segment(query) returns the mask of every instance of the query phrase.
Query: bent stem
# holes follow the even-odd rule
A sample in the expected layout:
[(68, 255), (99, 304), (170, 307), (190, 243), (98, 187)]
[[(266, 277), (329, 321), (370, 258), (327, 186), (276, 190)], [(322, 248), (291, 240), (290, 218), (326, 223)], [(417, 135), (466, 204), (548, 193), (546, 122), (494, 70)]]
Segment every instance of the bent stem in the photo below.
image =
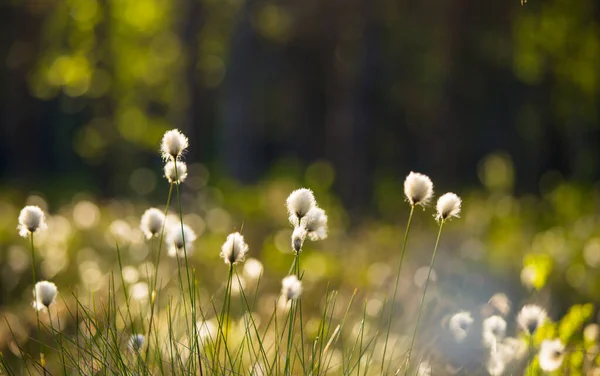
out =
[(381, 375), (384, 371), (386, 353), (389, 339), (389, 335), (391, 330), (392, 321), (394, 313), (394, 309), (397, 293), (400, 275), (402, 267), (405, 254), (406, 246), (411, 224), (415, 206), (411, 204), (411, 208), (404, 236), (399, 263), (398, 266), (395, 283), (393, 295), (391, 302), (390, 316), (389, 316), (384, 348), (382, 356), (381, 367)]
[(420, 320), (428, 287), (432, 270), (434, 265), (436, 255), (444, 223), (444, 221), (442, 218), (440, 225), (434, 249), (428, 272), (426, 281), (420, 304), (420, 307), (418, 312), (417, 319), (410, 346), (407, 358), (405, 371), (405, 375), (407, 374), (409, 369), (411, 356), (415, 341), (418, 330)]

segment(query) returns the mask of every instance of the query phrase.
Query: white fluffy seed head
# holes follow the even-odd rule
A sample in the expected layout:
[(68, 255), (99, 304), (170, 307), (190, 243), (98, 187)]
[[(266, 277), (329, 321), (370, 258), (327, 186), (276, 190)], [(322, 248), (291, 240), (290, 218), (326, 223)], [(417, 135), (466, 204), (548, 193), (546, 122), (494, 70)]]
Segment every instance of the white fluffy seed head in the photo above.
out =
[(185, 257), (187, 251), (188, 256), (194, 250), (193, 243), (197, 237), (194, 231), (187, 225), (183, 223), (183, 232), (182, 229), (181, 222), (170, 226), (167, 233), (166, 238), (167, 245), (169, 246), (168, 255), (172, 257)]
[(286, 204), (289, 216), (289, 221), (293, 226), (297, 226), (302, 218), (313, 208), (316, 207), (316, 201), (313, 192), (309, 189), (305, 188), (301, 188), (294, 191), (289, 195), (286, 201)]
[(565, 348), (564, 344), (558, 339), (553, 340), (544, 340), (541, 345), (539, 353), (539, 361), (540, 367), (543, 371), (548, 372), (552, 372), (557, 370), (562, 364), (564, 358)]
[(165, 221), (165, 217), (162, 211), (158, 209), (154, 208), (150, 208), (144, 212), (141, 218), (140, 228), (148, 239), (159, 235), (162, 230)]
[(35, 309), (40, 310), (49, 308), (50, 305), (55, 302), (55, 299), (58, 293), (56, 285), (54, 283), (46, 281), (41, 281), (36, 283), (33, 291), (34, 299), (33, 305)]
[(289, 275), (282, 280), (282, 287), (281, 292), (282, 296), (284, 296), (286, 300), (294, 300), (299, 298), (302, 292), (302, 285), (301, 281), (299, 281), (295, 275)]
[(406, 178), (404, 184), (404, 192), (407, 199), (412, 206), (419, 205), (423, 206), (427, 205), (433, 196), (433, 183), (429, 177), (420, 173), (411, 172)]
[(491, 376), (499, 376), (503, 374), (505, 370), (506, 366), (506, 362), (503, 356), (498, 351), (494, 351), (490, 353), (487, 363), (486, 361), (486, 368), (488, 372)]
[(166, 132), (163, 136), (160, 149), (162, 156), (165, 161), (170, 160), (179, 159), (183, 154), (189, 145), (187, 137), (177, 129), (173, 129)]
[(247, 244), (245, 243), (244, 238), (238, 231), (229, 235), (228, 236), (225, 242), (222, 246), (220, 257), (223, 258), (225, 263), (229, 265), (233, 265), (239, 262), (243, 262), (247, 253), (249, 248)]
[(457, 217), (458, 219), (461, 209), (461, 199), (456, 194), (452, 193), (446, 193), (438, 199), (436, 207), (437, 212), (436, 219), (439, 221), (444, 221), (452, 217)]
[(25, 206), (21, 211), (19, 215), (18, 220), (19, 224), (17, 228), (20, 236), (25, 237), (38, 231), (44, 231), (47, 227), (44, 212), (37, 206)]
[(135, 352), (139, 352), (142, 347), (143, 347), (145, 342), (145, 338), (144, 335), (140, 334), (133, 334), (130, 338), (128, 344), (128, 346), (130, 350)]
[(463, 311), (455, 314), (450, 318), (449, 323), (449, 327), (450, 331), (456, 342), (462, 342), (467, 336), (469, 330), (474, 321), (470, 313), (465, 311)]
[(484, 345), (493, 349), (494, 349), (497, 343), (503, 339), (506, 333), (507, 323), (501, 316), (495, 315), (485, 319), (483, 322), (482, 336)]
[(547, 317), (547, 313), (541, 306), (533, 305), (524, 305), (517, 317), (517, 323), (522, 330), (529, 334), (534, 334), (537, 329), (546, 321)]
[(307, 235), (307, 231), (305, 227), (303, 226), (296, 226), (292, 234), (291, 240), (292, 248), (296, 254), (301, 252), (303, 244), (305, 240)]
[(302, 226), (306, 229), (307, 235), (311, 241), (315, 241), (327, 238), (327, 224), (328, 218), (323, 209), (317, 207), (313, 207), (313, 208), (309, 210), (300, 222), (300, 226)]
[(174, 162), (176, 161), (168, 161), (164, 167), (164, 175), (167, 180), (171, 183), (179, 184), (184, 182), (187, 176), (187, 166), (184, 162), (180, 161)]

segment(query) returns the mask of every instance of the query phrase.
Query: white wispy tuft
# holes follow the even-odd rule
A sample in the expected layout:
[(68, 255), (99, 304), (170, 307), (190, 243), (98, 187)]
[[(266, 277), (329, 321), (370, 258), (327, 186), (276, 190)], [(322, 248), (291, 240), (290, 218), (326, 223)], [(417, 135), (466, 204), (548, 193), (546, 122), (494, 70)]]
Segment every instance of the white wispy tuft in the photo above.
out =
[(282, 280), (282, 287), (281, 292), (282, 296), (284, 296), (286, 300), (294, 300), (299, 298), (302, 292), (302, 285), (301, 281), (299, 281), (295, 275), (289, 275)]
[(420, 173), (411, 172), (406, 178), (404, 184), (404, 192), (407, 199), (412, 206), (418, 205), (425, 206), (427, 205), (433, 196), (433, 183), (429, 177)]
[(302, 250), (303, 244), (305, 240), (307, 235), (307, 231), (305, 227), (303, 226), (296, 226), (293, 231), (291, 239), (292, 239), (292, 248), (294, 252), (298, 253)]
[(298, 226), (301, 220), (312, 208), (316, 207), (316, 201), (313, 192), (309, 189), (305, 188), (301, 188), (292, 192), (287, 198), (286, 202), (289, 218), (290, 223), (294, 226)]
[(564, 359), (565, 347), (563, 343), (558, 339), (553, 340), (544, 340), (541, 345), (539, 353), (539, 361), (540, 367), (543, 371), (548, 372), (552, 372), (557, 370), (561, 366)]
[(182, 231), (181, 223), (171, 225), (167, 232), (166, 241), (169, 247), (168, 251), (168, 255), (172, 257), (184, 257), (186, 254), (186, 250), (188, 255), (194, 250), (193, 243), (197, 237), (194, 231), (187, 225), (183, 223), (183, 234)]
[(184, 162), (180, 161), (174, 162), (176, 161), (168, 161), (164, 167), (164, 175), (167, 180), (171, 183), (179, 184), (184, 182), (187, 176), (187, 166)]
[(505, 317), (510, 313), (511, 309), (511, 302), (509, 298), (505, 294), (501, 293), (496, 293), (489, 299), (488, 304), (496, 311)]
[(38, 231), (44, 231), (47, 227), (44, 212), (37, 206), (25, 206), (21, 211), (19, 215), (18, 220), (19, 224), (17, 228), (20, 236), (25, 237)]
[(496, 347), (497, 343), (503, 339), (506, 333), (507, 323), (501, 316), (495, 315), (485, 319), (483, 322), (483, 327), (482, 332), (483, 342), (486, 347), (490, 347), (492, 351), (496, 351)]
[(534, 334), (537, 329), (546, 321), (547, 317), (547, 313), (542, 307), (532, 304), (523, 306), (517, 317), (517, 323), (522, 330), (529, 334)]
[(436, 207), (437, 212), (436, 219), (439, 221), (444, 221), (453, 217), (457, 217), (458, 219), (461, 209), (461, 200), (456, 194), (452, 193), (446, 193), (438, 199)]
[(166, 132), (163, 136), (160, 149), (162, 157), (165, 161), (179, 159), (183, 154), (189, 145), (187, 137), (181, 132), (177, 129), (173, 129)]
[(55, 284), (51, 282), (45, 281), (41, 281), (36, 283), (33, 292), (34, 298), (33, 307), (39, 311), (40, 310), (49, 308), (50, 305), (54, 303), (58, 292)]
[(309, 210), (300, 222), (300, 226), (302, 226), (306, 229), (308, 238), (312, 241), (316, 241), (327, 237), (327, 224), (328, 218), (323, 209), (317, 207), (313, 207), (313, 208)]
[(249, 248), (247, 244), (245, 243), (244, 238), (238, 231), (229, 235), (228, 236), (225, 242), (222, 246), (220, 257), (223, 258), (225, 263), (229, 265), (233, 265), (239, 262), (243, 262), (247, 253)]
[(135, 352), (139, 352), (142, 347), (143, 347), (145, 342), (145, 338), (144, 335), (140, 334), (133, 334), (130, 338), (128, 342), (128, 346), (130, 350)]
[(449, 327), (450, 331), (454, 338), (458, 342), (462, 342), (467, 336), (470, 328), (474, 321), (474, 320), (469, 312), (463, 311), (455, 314), (450, 318), (449, 323)]
[(150, 208), (144, 212), (141, 218), (140, 228), (147, 238), (149, 239), (155, 236), (158, 236), (162, 230), (165, 220), (165, 216), (161, 210), (154, 208)]

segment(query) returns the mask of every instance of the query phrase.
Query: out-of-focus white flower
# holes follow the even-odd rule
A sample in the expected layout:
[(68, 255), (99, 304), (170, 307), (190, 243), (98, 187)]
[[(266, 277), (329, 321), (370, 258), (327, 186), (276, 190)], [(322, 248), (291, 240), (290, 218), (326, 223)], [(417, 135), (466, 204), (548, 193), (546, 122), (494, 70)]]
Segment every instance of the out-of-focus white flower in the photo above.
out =
[(249, 258), (244, 264), (244, 275), (251, 280), (255, 280), (259, 278), (261, 275), (263, 271), (263, 264), (258, 260), (253, 258)]
[(316, 201), (313, 192), (309, 189), (305, 188), (301, 188), (294, 191), (289, 195), (286, 201), (287, 208), (289, 216), (290, 223), (294, 226), (298, 226), (301, 220), (312, 208), (316, 207)]
[(25, 206), (21, 211), (19, 215), (18, 220), (19, 224), (17, 228), (20, 236), (25, 237), (38, 231), (44, 231), (47, 227), (44, 212), (37, 206)]
[(177, 129), (173, 129), (166, 132), (163, 136), (160, 149), (162, 156), (165, 161), (172, 159), (179, 159), (182, 155), (188, 146), (188, 140), (186, 136)]
[(145, 339), (144, 335), (140, 334), (133, 334), (130, 338), (128, 344), (128, 346), (130, 350), (135, 352), (139, 352), (140, 350), (144, 345)]
[(223, 258), (225, 263), (229, 265), (233, 265), (239, 262), (243, 262), (247, 253), (249, 248), (247, 244), (245, 243), (244, 238), (238, 231), (229, 235), (228, 236), (225, 242), (222, 246), (220, 257)]
[(498, 312), (503, 316), (507, 316), (510, 312), (511, 308), (511, 302), (506, 294), (500, 293), (496, 293), (489, 299), (488, 303)]
[(600, 334), (600, 327), (598, 324), (592, 323), (593, 324), (588, 324), (584, 329), (583, 334), (584, 340), (588, 341), (589, 342), (593, 342), (597, 340)]
[(453, 315), (449, 321), (449, 327), (450, 331), (454, 338), (458, 342), (462, 342), (467, 336), (469, 330), (474, 321), (470, 313), (465, 311), (463, 311)]
[(458, 219), (461, 209), (461, 200), (456, 194), (452, 193), (446, 193), (438, 199), (436, 207), (437, 212), (436, 219), (439, 221), (444, 221), (452, 217), (457, 217)]
[(501, 342), (503, 343), (498, 343), (498, 352), (502, 354), (505, 359), (507, 363), (515, 359), (522, 359), (527, 353), (527, 342), (519, 338), (507, 337)]
[(517, 317), (517, 322), (520, 328), (529, 334), (534, 334), (537, 329), (546, 321), (547, 317), (547, 312), (541, 307), (533, 304), (523, 306)]
[(167, 245), (169, 246), (168, 255), (172, 257), (178, 256), (179, 257), (184, 257), (187, 251), (188, 256), (193, 250), (193, 243), (197, 237), (194, 231), (187, 225), (183, 223), (183, 231), (180, 223), (178, 224), (173, 224), (169, 229), (166, 238)]
[(297, 253), (298, 253), (302, 250), (303, 244), (305, 240), (307, 235), (307, 231), (305, 227), (303, 226), (296, 226), (292, 234), (292, 249)]
[(544, 340), (541, 345), (539, 353), (539, 361), (540, 367), (543, 371), (548, 372), (552, 372), (558, 369), (561, 365), (564, 359), (565, 345), (558, 339), (553, 340)]
[(36, 283), (33, 291), (34, 299), (33, 305), (35, 309), (40, 310), (49, 308), (50, 305), (55, 302), (55, 299), (58, 293), (56, 285), (54, 283), (46, 281), (41, 281)]
[(158, 209), (154, 208), (150, 208), (144, 212), (141, 218), (140, 228), (145, 235), (148, 240), (154, 236), (158, 236), (162, 230), (165, 220), (165, 215)]
[(174, 162), (176, 161), (168, 161), (164, 167), (164, 173), (167, 180), (171, 183), (179, 184), (184, 182), (187, 176), (187, 166), (184, 162), (180, 161)]
[(495, 350), (496, 344), (503, 339), (506, 333), (506, 329), (507, 325), (505, 320), (501, 316), (495, 315), (485, 319), (483, 322), (482, 337), (483, 335), (483, 342), (487, 347), (491, 347), (494, 352)]
[(282, 287), (281, 294), (288, 300), (294, 300), (299, 298), (302, 292), (302, 285), (301, 281), (299, 281), (295, 275), (289, 275), (282, 280)]
[(491, 376), (499, 376), (503, 374), (505, 370), (506, 366), (506, 362), (503, 356), (498, 352), (491, 352), (489, 356), (488, 360), (486, 364), (486, 368), (488, 372)]
[(198, 339), (202, 344), (206, 344), (211, 343), (215, 340), (218, 332), (218, 328), (216, 324), (210, 320), (205, 321), (199, 321), (196, 323)]
[(308, 211), (308, 213), (304, 216), (300, 222), (300, 225), (306, 229), (307, 235), (311, 241), (315, 241), (327, 238), (327, 222), (328, 218), (323, 209), (315, 207)]
[(406, 178), (404, 184), (404, 193), (409, 202), (413, 206), (417, 205), (426, 206), (433, 196), (433, 184), (430, 178), (423, 174), (411, 172)]

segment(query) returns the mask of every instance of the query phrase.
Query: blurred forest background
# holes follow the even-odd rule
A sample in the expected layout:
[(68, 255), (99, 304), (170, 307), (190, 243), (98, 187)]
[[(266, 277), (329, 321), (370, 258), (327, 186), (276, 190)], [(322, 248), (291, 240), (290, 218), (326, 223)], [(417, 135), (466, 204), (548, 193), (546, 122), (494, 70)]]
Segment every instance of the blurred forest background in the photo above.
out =
[[(389, 260), (396, 260), (409, 205), (404, 202), (402, 182), (411, 169), (430, 175), (439, 194), (453, 189), (464, 198), (463, 218), (449, 226), (438, 265), (446, 265), (443, 288), (471, 299), (484, 280), (489, 285), (476, 293), (483, 299), (500, 290), (527, 296), (521, 285), (541, 290), (549, 280), (564, 309), (572, 302), (600, 299), (600, 190), (596, 183), (600, 177), (600, 4), (593, 0), (474, 1), (468, 0), (403, 2), (387, 0), (0, 0), (0, 193), (2, 257), (4, 302), (17, 298), (30, 302), (27, 248), (14, 238), (18, 209), (28, 196), (63, 223), (64, 238), (46, 249), (42, 276), (70, 281), (66, 268), (76, 269), (88, 287), (101, 280), (114, 259), (114, 239), (103, 237), (106, 228), (140, 247), (144, 242), (137, 228), (142, 209), (164, 202), (169, 185), (161, 179), (162, 163), (158, 156), (159, 141), (166, 129), (179, 128), (191, 139), (186, 159), (191, 170), (184, 192), (185, 212), (198, 233), (203, 262), (219, 263), (217, 251), (228, 233), (243, 221), (252, 253), (274, 271), (274, 287), (290, 265), (277, 254), (290, 251), (284, 202), (290, 191), (302, 185), (311, 187), (330, 217), (331, 235), (322, 247), (332, 252), (306, 252), (306, 266), (316, 277), (350, 289), (367, 284), (383, 291), (393, 275)], [(409, 263), (413, 273), (429, 261), (435, 224), (428, 211), (417, 226)], [(81, 264), (86, 257), (95, 259), (95, 274)], [(339, 264), (340, 254), (353, 254), (342, 269)], [(95, 238), (84, 232), (91, 228), (101, 229)], [(141, 253), (130, 261), (138, 264), (148, 253)], [(208, 284), (215, 272), (206, 266)], [(70, 220), (83, 234), (71, 232)], [(411, 276), (403, 285), (409, 293)], [(125, 199), (117, 206), (112, 198)]]
[(450, 188), (473, 187), (481, 181), (481, 161), (490, 156), (509, 164), (516, 192), (539, 193), (539, 182), (550, 169), (578, 182), (593, 184), (600, 176), (600, 106), (600, 6), (593, 0), (495, 1), (470, 0), (403, 2), (384, 0), (308, 0), (302, 1), (240, 0), (2, 0), (0, 6), (0, 178), (4, 188), (41, 187), (50, 198), (85, 189), (103, 197), (148, 193), (145, 185), (132, 190), (130, 172), (156, 162), (157, 141), (165, 130), (179, 127), (191, 138), (190, 161), (200, 162), (214, 173), (244, 182), (255, 182), (266, 176), (277, 162), (306, 165), (319, 161), (336, 173), (332, 184), (348, 208), (371, 211), (378, 191), (401, 183), (408, 170), (423, 171)]

